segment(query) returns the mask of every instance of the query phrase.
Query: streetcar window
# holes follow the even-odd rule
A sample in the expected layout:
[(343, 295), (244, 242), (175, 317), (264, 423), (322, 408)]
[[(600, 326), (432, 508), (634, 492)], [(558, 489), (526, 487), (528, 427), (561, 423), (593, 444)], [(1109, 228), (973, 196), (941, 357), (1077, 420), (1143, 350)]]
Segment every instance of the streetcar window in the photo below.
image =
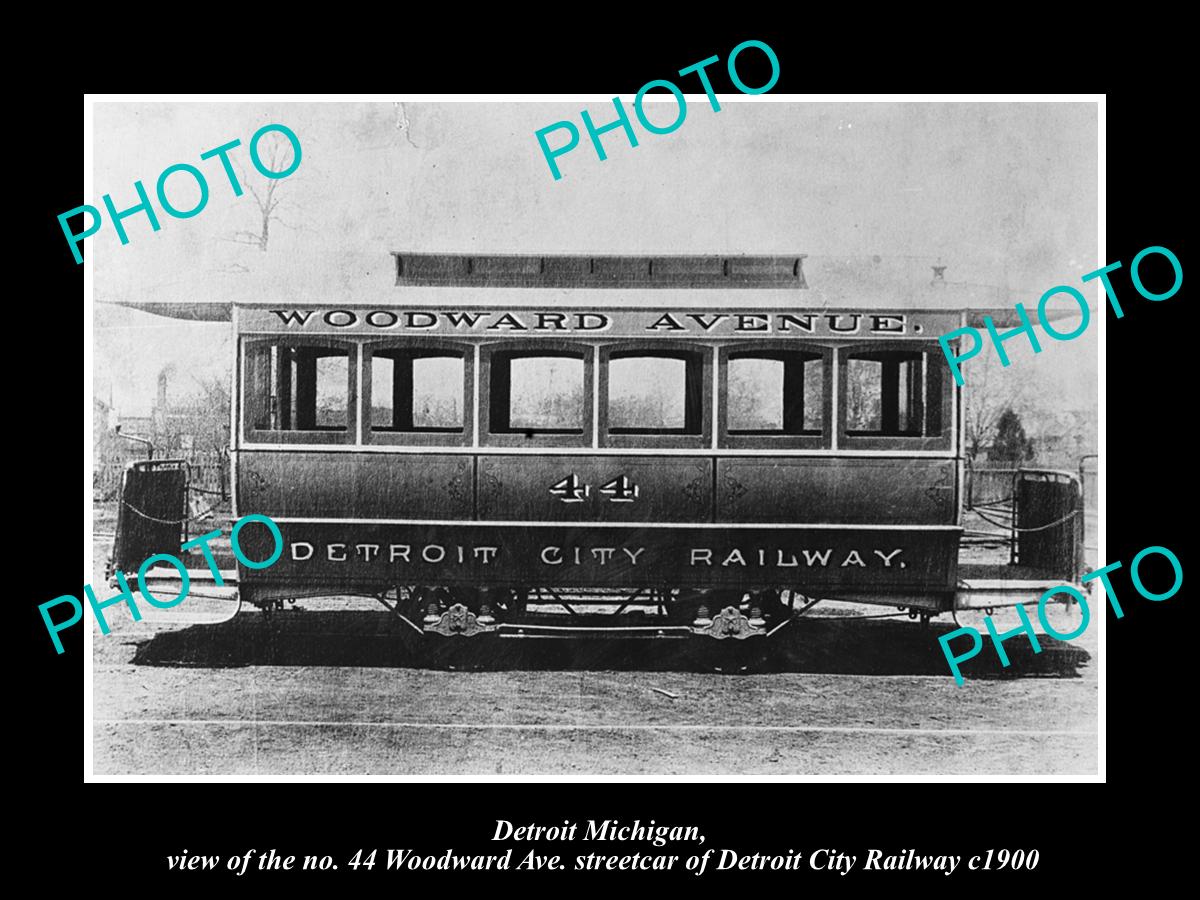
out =
[(821, 435), (824, 425), (824, 360), (820, 354), (788, 351), (772, 352), (734, 352), (729, 356), (726, 402), (727, 430), (730, 435)]
[(465, 362), (463, 356), (442, 351), (392, 350), (372, 351), (370, 366), (370, 414), (371, 430), (378, 432), (438, 432), (461, 433), (464, 428), (464, 392)]
[(613, 434), (700, 434), (702, 426), (702, 358), (696, 354), (651, 355), (640, 352), (614, 352), (609, 356), (607, 372), (608, 384), (608, 433)]
[(490, 386), (490, 429), (492, 433), (514, 433), (581, 434), (584, 429), (587, 406), (585, 392), (585, 364), (582, 354), (566, 353), (529, 353), (508, 351), (494, 353), (491, 358)]
[(248, 403), (252, 429), (263, 431), (315, 431), (344, 432), (348, 429), (350, 372), (349, 350), (342, 348), (293, 346), (259, 343), (248, 348)]
[(932, 436), (941, 434), (941, 368), (921, 351), (865, 351), (850, 354), (847, 358), (844, 375), (846, 381), (845, 402), (845, 428), (848, 435), (895, 436)]

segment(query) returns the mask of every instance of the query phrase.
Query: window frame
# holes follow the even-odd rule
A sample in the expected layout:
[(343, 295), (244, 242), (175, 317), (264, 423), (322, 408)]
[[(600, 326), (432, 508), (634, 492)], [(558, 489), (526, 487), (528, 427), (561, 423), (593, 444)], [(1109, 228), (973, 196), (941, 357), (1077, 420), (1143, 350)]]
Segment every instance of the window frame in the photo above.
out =
[(937, 365), (943, 364), (944, 356), (937, 344), (921, 341), (894, 341), (857, 342), (838, 347), (836, 353), (836, 364), (838, 368), (838, 419), (837, 423), (839, 446), (844, 449), (913, 450), (953, 450), (955, 415), (951, 379), (948, 372), (940, 372), (941, 384), (938, 400), (940, 404), (941, 430), (940, 435), (867, 435), (850, 432), (846, 426), (847, 419), (846, 412), (849, 379), (846, 375), (850, 358), (854, 354), (866, 352), (904, 352), (924, 354), (925, 360), (922, 378), (922, 428), (928, 419), (929, 391), (925, 381)]
[[(718, 369), (719, 391), (719, 448), (726, 449), (831, 449), (834, 431), (833, 370), (835, 349), (830, 345), (794, 340), (758, 340), (724, 344), (720, 348)], [(729, 398), (729, 364), (733, 355), (772, 359), (777, 359), (787, 353), (816, 355), (822, 362), (822, 430), (820, 435), (801, 435), (781, 433), (751, 434), (730, 434), (728, 426)]]
[[(601, 345), (599, 360), (599, 381), (597, 395), (599, 403), (597, 427), (598, 447), (665, 449), (695, 449), (710, 448), (712, 439), (712, 395), (713, 347), (704, 344), (682, 341), (659, 341), (634, 339)], [(700, 388), (699, 417), (700, 433), (664, 433), (642, 432), (613, 434), (609, 427), (609, 365), (614, 353), (618, 356), (655, 356), (696, 362), (699, 367), (698, 377)], [(693, 370), (690, 366), (685, 369), (685, 392), (688, 388), (689, 376)]]
[[(358, 388), (361, 365), (361, 352), (359, 342), (326, 336), (272, 335), (257, 335), (241, 338), (241, 385), (242, 429), (244, 441), (248, 444), (318, 444), (353, 445), (357, 443), (358, 429)], [(249, 363), (253, 348), (259, 345), (298, 348), (322, 347), (343, 350), (347, 353), (347, 422), (345, 430), (333, 431), (298, 430), (280, 431), (258, 429), (252, 424), (255, 405), (250, 393), (253, 386)]]
[[(474, 406), (475, 354), (473, 344), (438, 339), (406, 338), (367, 340), (361, 344), (362, 378), (363, 445), (433, 446), (446, 447), (469, 446), (473, 444), (476, 412)], [(447, 431), (373, 431), (372, 426), (372, 379), (369, 375), (376, 350), (400, 350), (412, 352), (421, 356), (461, 356), (463, 360), (462, 402), (463, 424), (461, 432)]]
[[(505, 341), (480, 345), (480, 407), (478, 414), (480, 446), (519, 447), (592, 447), (595, 424), (595, 370), (596, 348), (594, 344), (577, 341), (552, 339), (544, 340)], [(497, 356), (507, 356), (510, 363), (513, 358), (534, 357), (565, 357), (583, 359), (583, 404), (582, 427), (580, 433), (568, 433), (533, 430), (492, 431), (492, 413), (493, 407), (492, 374)], [(511, 394), (509, 400), (511, 415)]]

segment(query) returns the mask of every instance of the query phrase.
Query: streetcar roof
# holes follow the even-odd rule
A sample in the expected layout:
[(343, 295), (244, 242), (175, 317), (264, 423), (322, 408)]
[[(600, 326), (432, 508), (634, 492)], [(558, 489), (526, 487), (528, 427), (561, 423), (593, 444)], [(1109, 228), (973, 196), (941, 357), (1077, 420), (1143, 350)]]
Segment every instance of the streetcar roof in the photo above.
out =
[(299, 255), (265, 254), (252, 271), (219, 273), (117, 296), (97, 288), (97, 300), (179, 319), (203, 321), (231, 321), (233, 308), (270, 306), (415, 310), (424, 308), (697, 310), (702, 311), (777, 310), (803, 313), (850, 312), (968, 312), (968, 323), (980, 324), (982, 315), (992, 315), (997, 326), (1016, 323), (1013, 304), (1023, 301), (1030, 310), (1039, 297), (1032, 292), (944, 278), (944, 267), (906, 258), (802, 256), (631, 256), (372, 253), (342, 253), (327, 251)]

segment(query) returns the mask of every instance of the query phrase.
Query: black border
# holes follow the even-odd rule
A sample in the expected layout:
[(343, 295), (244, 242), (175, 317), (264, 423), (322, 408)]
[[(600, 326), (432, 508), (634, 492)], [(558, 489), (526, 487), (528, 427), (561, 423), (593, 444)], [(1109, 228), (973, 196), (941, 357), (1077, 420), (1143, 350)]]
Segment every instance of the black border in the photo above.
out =
[[(1186, 728), (1191, 686), (1187, 589), (1157, 605), (1136, 597), (1124, 571), (1113, 578), (1126, 612), (1120, 621), (1107, 611), (1107, 788), (1042, 785), (750, 785), (735, 778), (696, 785), (367, 785), (131, 785), (81, 788), (81, 630), (63, 633), (66, 654), (56, 657), (35, 606), (41, 599), (80, 591), (66, 524), (78, 501), (78, 449), (44, 392), (77, 398), (78, 382), (70, 365), (48, 366), (41, 341), (17, 349), (19, 371), (36, 373), (40, 390), (15, 390), (11, 416), (37, 444), (37, 457), (10, 495), (40, 537), (18, 539), (20, 570), (31, 575), (19, 601), (30, 632), (13, 744), (38, 794), (23, 805), (22, 831), (36, 847), (19, 858), (32, 872), (61, 872), (69, 841), (109, 846), (105, 863), (79, 867), (81, 876), (117, 880), (125, 889), (184, 880), (162, 866), (166, 852), (226, 853), (268, 844), (293, 853), (333, 854), (371, 845), (484, 847), (494, 818), (544, 821), (610, 816), (691, 822), (713, 828), (711, 841), (767, 849), (798, 838), (807, 849), (911, 845), (926, 853), (1020, 844), (1044, 849), (1035, 881), (1065, 891), (1093, 890), (1126, 877), (1171, 879), (1188, 868), (1175, 799), (1189, 780)], [(1167, 17), (1130, 17), (1114, 30), (1111, 17), (1039, 9), (1037, 15), (991, 16), (985, 26), (900, 10), (871, 13), (871, 22), (830, 22), (822, 12), (805, 9), (771, 14), (773, 25), (715, 22), (706, 35), (599, 19), (594, 29), (533, 22), (527, 35), (507, 11), (503, 33), (482, 28), (434, 33), (429, 41), (323, 17), (321, 33), (290, 42), (274, 63), (292, 90), (329, 89), (330, 67), (294, 64), (354, 46), (355, 63), (341, 90), (375, 84), (398, 90), (587, 91), (631, 96), (641, 84), (755, 36), (772, 44), (783, 66), (775, 93), (822, 90), (1107, 90), (1107, 261), (1128, 261), (1146, 245), (1169, 246), (1186, 267), (1185, 226), (1193, 216), (1184, 191), (1191, 172), (1190, 109), (1179, 69), (1191, 56)], [(1171, 547), (1189, 572), (1186, 490), (1194, 454), (1185, 429), (1193, 373), (1186, 288), (1169, 301), (1153, 304), (1133, 296), (1126, 269), (1112, 279), (1126, 302), (1124, 319), (1108, 315), (1107, 561), (1125, 561), (1151, 543)], [(36, 295), (73, 310), (83, 284), (54, 216), (79, 204), (79, 93), (69, 60), (92, 60), (97, 47), (137, 46), (124, 21), (57, 33), (52, 58), (37, 76), (51, 83), (18, 101), (12, 114), (37, 134), (37, 150), (19, 183), (36, 215), (20, 219), (41, 264), (17, 273)], [(256, 90), (243, 41), (215, 41), (207, 63), (189, 68), (174, 59), (154, 75), (158, 90)], [(98, 68), (87, 63), (90, 90), (123, 90), (145, 77), (130, 59)], [(917, 876), (960, 897), (973, 895), (979, 883)], [(769, 875), (729, 875), (723, 885), (754, 889)], [(984, 883), (999, 889), (1027, 886), (1034, 878), (994, 876)], [(611, 886), (636, 883), (627, 873), (592, 875)], [(376, 876), (370, 880), (394, 891), (413, 883)], [(45, 322), (51, 304), (15, 315)]]

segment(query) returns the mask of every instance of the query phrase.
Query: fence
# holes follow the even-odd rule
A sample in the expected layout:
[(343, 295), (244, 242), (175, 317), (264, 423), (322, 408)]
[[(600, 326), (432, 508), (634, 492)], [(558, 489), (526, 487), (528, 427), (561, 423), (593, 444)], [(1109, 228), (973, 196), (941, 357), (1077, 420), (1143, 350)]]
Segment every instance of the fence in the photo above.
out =
[(1009, 468), (971, 468), (966, 469), (965, 504), (968, 508), (1011, 500), (1013, 493), (1013, 479), (1017, 469)]
[[(224, 450), (206, 450), (188, 451), (168, 450), (157, 453), (156, 457), (186, 460), (190, 468), (191, 486), (213, 494), (214, 498), (228, 499), (229, 485), (229, 460)], [(140, 447), (114, 449), (100, 454), (93, 458), (93, 497), (99, 500), (114, 499), (120, 487), (122, 474), (129, 462), (147, 458), (145, 449)]]
[(1098, 458), (1094, 455), (1083, 456), (1080, 461), (1078, 471), (1080, 477), (1082, 481), (1085, 508), (1089, 510), (1096, 510), (1098, 506)]
[[(973, 468), (968, 466), (966, 470), (965, 489), (965, 504), (967, 508), (1004, 502), (1012, 499), (1014, 475), (1019, 469), (1011, 468)], [(1082, 458), (1075, 469), (1075, 474), (1081, 479), (1085, 509), (1096, 510), (1098, 502), (1097, 458), (1090, 455)]]

